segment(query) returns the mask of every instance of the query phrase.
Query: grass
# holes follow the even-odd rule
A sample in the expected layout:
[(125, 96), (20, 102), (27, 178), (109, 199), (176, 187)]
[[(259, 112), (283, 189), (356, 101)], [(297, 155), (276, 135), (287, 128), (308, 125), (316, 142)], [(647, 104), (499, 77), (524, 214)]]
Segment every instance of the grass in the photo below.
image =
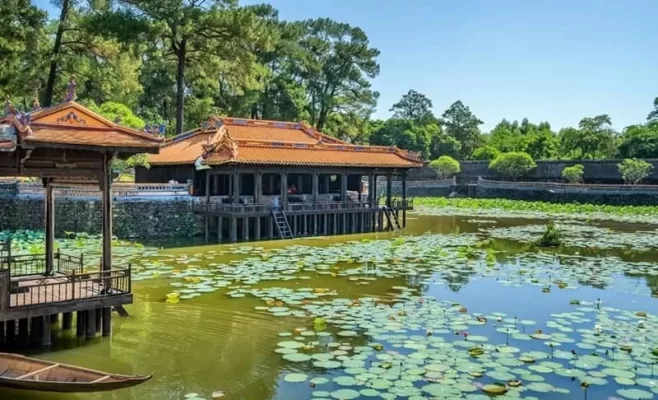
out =
[(562, 244), (561, 233), (555, 226), (556, 225), (552, 224), (547, 225), (546, 229), (542, 235), (535, 243), (538, 247), (557, 247)]
[(626, 206), (600, 205), (573, 203), (554, 203), (499, 199), (455, 198), (423, 197), (418, 198), (414, 198), (414, 205), (423, 207), (448, 207), (466, 209), (491, 209), (522, 212), (531, 212), (571, 214), (602, 214), (600, 213), (619, 215), (650, 216), (658, 216), (658, 206)]

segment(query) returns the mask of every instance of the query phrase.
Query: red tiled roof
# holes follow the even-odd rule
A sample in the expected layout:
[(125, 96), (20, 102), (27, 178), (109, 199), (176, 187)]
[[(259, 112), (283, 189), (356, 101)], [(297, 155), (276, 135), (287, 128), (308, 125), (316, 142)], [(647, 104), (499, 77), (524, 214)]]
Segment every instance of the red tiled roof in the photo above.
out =
[(146, 152), (157, 153), (162, 142), (157, 136), (125, 127), (110, 121), (75, 102), (65, 102), (52, 107), (33, 112), (29, 115), (30, 119), (29, 124), (23, 124), (14, 117), (12, 120), (21, 133), (19, 139), (33, 145), (45, 146), (50, 145), (115, 150), (119, 149), (123, 152)]
[(162, 147), (160, 154), (149, 157), (149, 164), (154, 165), (170, 165), (191, 164), (203, 156), (207, 165), (217, 165), (230, 163), (270, 165), (367, 167), (411, 168), (421, 166), (422, 161), (405, 151), (393, 147), (357, 146), (320, 133), (303, 124), (286, 122), (251, 120), (229, 118), (221, 119), (213, 117), (200, 128), (173, 138)]

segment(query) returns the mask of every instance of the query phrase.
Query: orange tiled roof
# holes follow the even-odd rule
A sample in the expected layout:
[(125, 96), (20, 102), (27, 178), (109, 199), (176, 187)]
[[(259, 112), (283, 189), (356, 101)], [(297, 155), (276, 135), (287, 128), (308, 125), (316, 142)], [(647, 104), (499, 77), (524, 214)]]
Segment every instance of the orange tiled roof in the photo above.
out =
[(154, 135), (121, 126), (97, 114), (75, 102), (69, 101), (47, 108), (29, 113), (29, 123), (13, 118), (6, 118), (5, 121), (13, 121), (20, 133), (20, 140), (32, 146), (47, 145), (69, 146), (81, 148), (109, 149), (113, 150), (120, 149), (124, 152), (146, 152), (157, 153), (163, 140)]
[(232, 163), (245, 164), (307, 166), (379, 167), (400, 168), (411, 168), (421, 166), (423, 162), (408, 152), (393, 147), (365, 146), (354, 145), (323, 134), (307, 126), (297, 123), (226, 118), (222, 119), (213, 117), (199, 128), (173, 138), (162, 147), (160, 154), (149, 157), (149, 164), (154, 165), (169, 165), (192, 164), (202, 156), (206, 165), (219, 165)]

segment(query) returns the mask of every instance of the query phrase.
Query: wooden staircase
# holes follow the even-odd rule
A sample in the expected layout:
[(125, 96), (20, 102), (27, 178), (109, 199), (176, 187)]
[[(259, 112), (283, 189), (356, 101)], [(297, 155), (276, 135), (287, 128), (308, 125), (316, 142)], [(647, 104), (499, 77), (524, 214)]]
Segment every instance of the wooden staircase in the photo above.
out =
[(294, 237), (286, 216), (283, 211), (276, 210), (272, 210), (272, 214), (277, 228), (278, 233), (281, 239), (291, 239)]
[(391, 207), (385, 206), (383, 209), (389, 225), (389, 227), (391, 227), (393, 231), (397, 231), (402, 229), (400, 222), (397, 217), (397, 215), (393, 209)]

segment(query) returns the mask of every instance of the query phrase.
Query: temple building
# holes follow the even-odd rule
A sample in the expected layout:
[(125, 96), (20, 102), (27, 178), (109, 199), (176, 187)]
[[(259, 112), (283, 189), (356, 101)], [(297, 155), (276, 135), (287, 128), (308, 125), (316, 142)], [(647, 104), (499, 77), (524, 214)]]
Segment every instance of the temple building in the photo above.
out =
[[(412, 206), (406, 198), (406, 178), (408, 169), (422, 166), (420, 158), (412, 153), (393, 147), (355, 145), (321, 133), (306, 125), (298, 123), (212, 117), (200, 127), (167, 140), (158, 154), (149, 157), (150, 168), (137, 168), (136, 183), (191, 182), (194, 195), (200, 198), (193, 206), (197, 213), (204, 215), (206, 238), (216, 235), (218, 241), (243, 241), (302, 236), (373, 232), (377, 230), (398, 229), (406, 225), (406, 211)], [(391, 195), (391, 182), (394, 176), (402, 181), (402, 199), (393, 199)], [(377, 177), (386, 177), (385, 201), (380, 199), (377, 195)]]
[[(104, 337), (111, 334), (112, 310), (124, 311), (122, 306), (132, 302), (130, 265), (114, 265), (112, 258), (112, 181), (111, 164), (114, 159), (124, 159), (136, 153), (158, 153), (162, 140), (156, 135), (123, 127), (89, 110), (75, 101), (75, 82), (71, 81), (65, 102), (42, 110), (36, 102), (30, 112), (18, 112), (10, 101), (6, 103), (4, 117), (0, 118), (0, 177), (39, 177), (45, 188), (45, 246), (42, 254), (20, 254), (12, 249), (12, 242), (0, 243), (0, 343), (9, 347), (35, 342), (47, 346), (51, 344), (51, 333), (56, 323), (64, 330), (72, 329), (75, 321), (77, 336), (92, 338), (101, 332)], [(55, 191), (57, 185), (93, 185), (102, 191), (102, 259), (94, 260), (75, 254), (65, 254), (55, 250)]]

